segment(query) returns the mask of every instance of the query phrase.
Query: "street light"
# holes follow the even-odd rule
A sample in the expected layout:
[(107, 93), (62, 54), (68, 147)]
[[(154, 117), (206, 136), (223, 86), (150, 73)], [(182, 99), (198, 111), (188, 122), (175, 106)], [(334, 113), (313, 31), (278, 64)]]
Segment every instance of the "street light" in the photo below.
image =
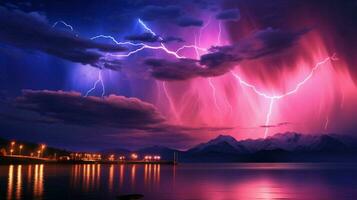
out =
[(39, 159), (40, 157), (40, 155), (41, 151), (39, 150), (37, 151), (38, 157)]
[(131, 157), (134, 161), (135, 160), (138, 158), (138, 155), (134, 153), (132, 155), (131, 153)]
[(21, 155), (21, 152), (23, 148), (23, 145), (20, 145), (19, 148), (19, 155)]
[(44, 149), (47, 147), (45, 146), (47, 145), (43, 144), (42, 143), (40, 153), (42, 153), (42, 158), (44, 155)]
[(13, 155), (14, 150), (13, 150), (16, 143), (17, 142), (13, 141), (9, 144), (11, 144), (10, 152), (11, 154), (9, 155)]

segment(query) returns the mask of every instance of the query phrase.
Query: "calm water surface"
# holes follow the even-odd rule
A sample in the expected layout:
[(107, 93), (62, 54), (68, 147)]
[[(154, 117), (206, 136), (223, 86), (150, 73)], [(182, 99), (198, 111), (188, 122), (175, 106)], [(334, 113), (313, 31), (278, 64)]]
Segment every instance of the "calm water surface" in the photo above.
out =
[(357, 199), (357, 164), (274, 164), (180, 164), (176, 166), (164, 165), (103, 165), (98, 164), (78, 165), (20, 165), (0, 166), (0, 199), (52, 199), (56, 200), (71, 199), (81, 200), (86, 199), (114, 199), (118, 194), (139, 193), (145, 195), (144, 199), (199, 200), (262, 199), (309, 199), (313, 200), (328, 199)]

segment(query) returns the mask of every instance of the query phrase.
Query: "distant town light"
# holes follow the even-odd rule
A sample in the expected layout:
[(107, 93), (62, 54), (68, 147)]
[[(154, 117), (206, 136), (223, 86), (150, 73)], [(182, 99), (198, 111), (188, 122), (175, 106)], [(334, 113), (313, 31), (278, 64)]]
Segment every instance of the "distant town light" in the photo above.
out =
[(110, 161), (114, 161), (115, 157), (114, 153), (113, 155), (112, 153), (109, 158)]
[(21, 150), (23, 149), (23, 145), (20, 145), (19, 148), (19, 153), (21, 156)]
[(131, 159), (135, 160), (138, 159), (138, 155), (134, 153), (132, 154), (131, 155)]

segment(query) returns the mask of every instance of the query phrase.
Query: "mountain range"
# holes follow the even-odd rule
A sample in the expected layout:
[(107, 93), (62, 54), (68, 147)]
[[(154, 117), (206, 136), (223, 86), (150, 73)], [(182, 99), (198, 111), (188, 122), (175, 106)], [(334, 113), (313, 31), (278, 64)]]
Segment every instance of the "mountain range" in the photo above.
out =
[[(279, 133), (264, 139), (249, 139), (237, 141), (234, 137), (227, 135), (221, 135), (204, 143), (199, 144), (185, 151), (181, 151), (161, 146), (154, 146), (137, 150), (140, 155), (149, 154), (160, 154), (163, 159), (172, 160), (174, 152), (177, 152), (179, 156), (179, 161), (184, 162), (324, 162), (347, 161), (357, 161), (357, 137), (353, 136), (336, 134), (328, 134), (310, 135), (291, 132)], [(125, 151), (121, 148), (120, 151), (112, 150), (115, 153), (128, 153), (131, 151)]]

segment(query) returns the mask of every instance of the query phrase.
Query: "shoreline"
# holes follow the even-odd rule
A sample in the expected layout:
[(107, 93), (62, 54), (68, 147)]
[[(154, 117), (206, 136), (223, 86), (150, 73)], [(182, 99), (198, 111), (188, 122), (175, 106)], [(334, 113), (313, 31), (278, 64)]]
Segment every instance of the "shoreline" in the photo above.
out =
[(75, 160), (71, 160), (67, 161), (61, 160), (52, 160), (43, 158), (29, 157), (6, 156), (0, 156), (0, 165), (24, 164), (138, 164), (142, 165), (147, 164), (158, 164), (171, 165), (175, 165), (179, 164), (177, 162), (164, 160), (158, 161), (145, 161), (141, 160), (135, 161), (129, 160), (131, 161), (105, 161), (107, 160), (99, 161), (95, 161)]

